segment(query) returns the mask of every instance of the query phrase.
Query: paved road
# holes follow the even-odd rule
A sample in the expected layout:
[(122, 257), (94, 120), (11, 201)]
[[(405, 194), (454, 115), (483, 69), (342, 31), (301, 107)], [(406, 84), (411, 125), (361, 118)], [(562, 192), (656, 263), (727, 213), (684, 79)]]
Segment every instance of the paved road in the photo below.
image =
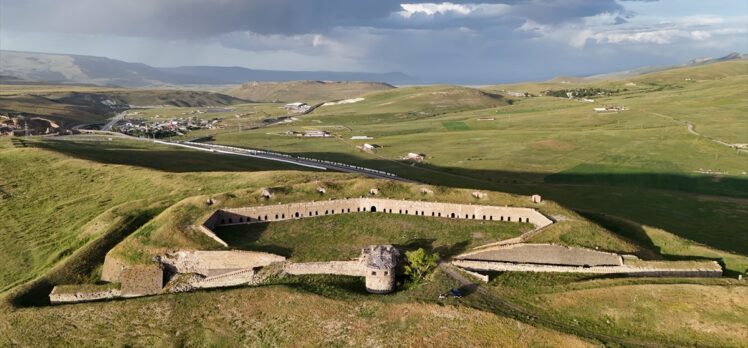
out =
[(287, 163), (320, 170), (330, 170), (360, 174), (366, 176), (374, 178), (394, 180), (415, 183), (416, 181), (411, 180), (400, 177), (392, 173), (348, 164), (305, 157), (292, 156), (287, 154), (261, 150), (194, 142), (185, 141), (181, 142), (156, 140), (153, 142), (161, 144), (188, 148), (215, 153), (227, 154), (264, 159), (274, 161)]
[(101, 130), (106, 131), (110, 131), (114, 124), (122, 119), (127, 113), (127, 111), (124, 111), (117, 114), (108, 122), (103, 126)]

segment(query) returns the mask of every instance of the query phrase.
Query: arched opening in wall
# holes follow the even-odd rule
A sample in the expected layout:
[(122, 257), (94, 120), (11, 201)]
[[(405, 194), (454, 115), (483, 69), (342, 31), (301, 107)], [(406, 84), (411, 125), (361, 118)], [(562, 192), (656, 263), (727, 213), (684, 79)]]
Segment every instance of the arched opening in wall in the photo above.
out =
[(268, 220), (268, 216), (266, 214), (264, 217), (264, 220)]
[(408, 214), (408, 210), (405, 210), (405, 214), (407, 215)]
[(451, 218), (455, 218), (455, 213), (452, 213), (451, 216)]
[(233, 223), (232, 218), (228, 218), (228, 223)]
[(486, 216), (484, 214), (482, 218), (484, 220), (486, 220)]
[(300, 216), (299, 212), (296, 212), (295, 215), (296, 218), (299, 218)]
[(347, 208), (347, 212), (350, 213), (351, 209), (350, 211), (350, 208)]
[(371, 206), (370, 211), (372, 212), (376, 212), (377, 210), (378, 209), (374, 206)]
[(285, 214), (282, 214), (281, 217), (283, 219), (285, 219)]
[(493, 216), (490, 216), (490, 220), (492, 221), (493, 220)]
[(402, 214), (402, 210), (399, 210), (399, 214)]
[(392, 213), (392, 209), (389, 209), (389, 213)]
[(225, 224), (225, 220), (223, 219), (222, 218), (220, 223), (222, 224)]
[(529, 223), (529, 218), (526, 218), (525, 221), (527, 223)]
[(424, 216), (425, 215), (425, 211), (421, 211), (421, 216)]
[(278, 218), (278, 214), (275, 214), (275, 218), (277, 221)]
[(313, 214), (310, 210), (308, 214), (310, 216), (310, 218)]
[(475, 219), (475, 214), (473, 214), (472, 217), (472, 219)]
[(469, 214), (466, 214), (465, 217), (465, 219), (468, 219), (469, 218)]
[(504, 221), (504, 217), (502, 216), (500, 216), (500, 221)]
[(258, 216), (257, 219), (259, 221), (263, 220), (262, 219), (262, 216)]
[(243, 217), (240, 217), (239, 220), (240, 223), (243, 222)]
[(357, 212), (360, 212), (361, 210), (361, 209), (359, 206), (357, 209)]
[(327, 210), (326, 209), (324, 214), (327, 215), (329, 214), (329, 211)]
[(432, 212), (431, 216), (433, 216), (431, 217), (435, 216), (435, 212)]
[(507, 221), (511, 222), (511, 216), (509, 216), (508, 218), (507, 216)]
[(320, 215), (318, 213), (318, 211), (315, 211), (314, 215), (316, 216)]
[(438, 217), (441, 217), (441, 212), (439, 212), (438, 215)]

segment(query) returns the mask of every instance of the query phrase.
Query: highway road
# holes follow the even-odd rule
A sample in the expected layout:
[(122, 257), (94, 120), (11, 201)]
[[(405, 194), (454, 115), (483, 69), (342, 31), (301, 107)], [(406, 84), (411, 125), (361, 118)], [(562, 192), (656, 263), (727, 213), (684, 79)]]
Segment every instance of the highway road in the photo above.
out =
[(117, 114), (108, 122), (103, 126), (101, 130), (106, 131), (110, 131), (114, 124), (123, 118), (127, 113), (127, 111), (124, 111)]
[(173, 141), (154, 140), (153, 142), (165, 145), (176, 146), (215, 153), (227, 154), (264, 159), (274, 161), (287, 163), (320, 170), (330, 170), (360, 174), (368, 177), (401, 181), (406, 182), (416, 183), (416, 181), (402, 178), (392, 173), (348, 164), (305, 157), (293, 156), (286, 154), (268, 151), (212, 144), (184, 141), (179, 142)]

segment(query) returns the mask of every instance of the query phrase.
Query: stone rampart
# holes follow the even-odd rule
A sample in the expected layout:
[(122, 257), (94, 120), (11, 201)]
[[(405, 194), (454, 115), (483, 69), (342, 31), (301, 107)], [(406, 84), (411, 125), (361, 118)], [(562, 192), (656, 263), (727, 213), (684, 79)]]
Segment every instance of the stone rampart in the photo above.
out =
[(548, 244), (511, 244), (513, 245), (496, 246), (462, 254), (457, 256), (456, 259), (479, 261), (491, 261), (515, 263), (536, 264), (568, 266), (620, 266), (624, 264), (620, 255), (614, 253), (604, 252), (588, 249)]
[(106, 254), (104, 262), (102, 269), (101, 278), (102, 281), (114, 283), (120, 283), (120, 275), (122, 271), (126, 266), (123, 262), (112, 256), (111, 251)]
[(98, 291), (63, 292), (59, 290), (59, 287), (55, 287), (50, 294), (49, 297), (51, 304), (77, 303), (112, 299), (117, 298), (121, 296), (121, 290), (111, 288)]
[(524, 222), (533, 224), (538, 229), (549, 225), (554, 222), (533, 208), (447, 203), (388, 199), (382, 198), (353, 198), (322, 201), (302, 202), (283, 204), (224, 209), (220, 210), (203, 224), (209, 228), (218, 226), (287, 220), (329, 215), (359, 212), (377, 212), (446, 218), (494, 221)]
[(164, 276), (163, 271), (158, 265), (143, 265), (141, 266), (132, 266), (124, 268), (120, 274), (121, 294), (124, 297), (131, 297), (155, 294), (161, 292), (163, 285), (163, 280)]
[(365, 276), (365, 271), (363, 263), (360, 261), (331, 261), (329, 262), (318, 262), (296, 263), (287, 263), (284, 268), (284, 271), (289, 274), (296, 275), (319, 274), (328, 274), (354, 276)]
[(159, 261), (171, 270), (180, 273), (196, 273), (207, 277), (211, 277), (226, 273), (266, 266), (272, 263), (285, 261), (285, 257), (265, 252), (241, 251), (178, 251), (169, 253), (159, 257)]
[(720, 277), (722, 274), (721, 266), (715, 261), (709, 261), (701, 262), (697, 265), (691, 264), (689, 268), (678, 267), (678, 262), (673, 262), (671, 267), (663, 265), (656, 267), (609, 266), (578, 267), (570, 266), (545, 265), (529, 264), (522, 264), (503, 262), (482, 261), (460, 260), (454, 260), (451, 264), (472, 271), (531, 272), (581, 273), (604, 274), (622, 274), (632, 276), (661, 277)]

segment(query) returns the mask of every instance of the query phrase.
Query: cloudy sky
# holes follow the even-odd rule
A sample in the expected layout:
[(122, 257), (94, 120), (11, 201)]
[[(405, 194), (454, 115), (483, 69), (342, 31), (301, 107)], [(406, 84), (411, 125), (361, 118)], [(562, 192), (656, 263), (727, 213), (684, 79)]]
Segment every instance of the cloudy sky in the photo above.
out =
[(94, 55), (159, 66), (200, 65), (240, 66), (263, 69), (389, 72), (394, 71), (446, 82), (496, 82), (552, 78), (558, 75), (586, 75), (640, 67), (682, 63), (696, 57), (719, 56), (735, 51), (748, 53), (748, 0), (485, 0), (438, 2), (421, 2), (417, 0), (34, 0), (0, 0), (0, 49)]

